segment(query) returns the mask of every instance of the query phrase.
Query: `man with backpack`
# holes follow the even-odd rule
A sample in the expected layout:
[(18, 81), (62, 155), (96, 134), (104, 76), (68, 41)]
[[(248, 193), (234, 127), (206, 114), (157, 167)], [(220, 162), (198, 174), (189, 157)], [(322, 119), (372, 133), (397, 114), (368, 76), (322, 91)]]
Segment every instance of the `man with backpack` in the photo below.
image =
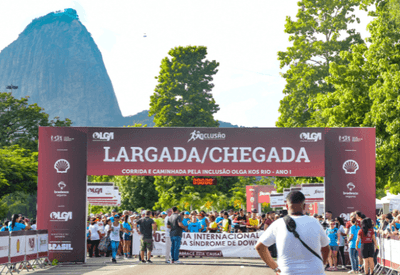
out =
[[(305, 197), (303, 193), (299, 191), (293, 191), (288, 195), (286, 206), (288, 210), (288, 215), (272, 223), (262, 235), (255, 247), (263, 261), (278, 274), (280, 273), (293, 275), (298, 274), (325, 274), (323, 263), (327, 260), (329, 253), (329, 240), (319, 222), (312, 217), (304, 215), (305, 205)], [(269, 252), (268, 247), (276, 243), (276, 245), (279, 257), (277, 262), (274, 261)]]

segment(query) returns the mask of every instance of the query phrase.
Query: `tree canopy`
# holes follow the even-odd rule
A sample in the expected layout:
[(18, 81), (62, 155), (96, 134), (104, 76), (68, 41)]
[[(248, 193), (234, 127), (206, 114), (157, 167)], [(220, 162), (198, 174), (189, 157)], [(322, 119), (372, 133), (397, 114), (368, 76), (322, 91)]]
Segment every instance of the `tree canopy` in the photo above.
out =
[(313, 103), (316, 96), (325, 95), (334, 91), (333, 85), (327, 83), (325, 79), (329, 74), (329, 63), (345, 64), (349, 63), (338, 56), (341, 51), (349, 51), (352, 45), (363, 43), (360, 34), (353, 29), (347, 28), (349, 24), (360, 20), (354, 15), (354, 10), (359, 4), (360, 0), (340, 0), (324, 1), (302, 0), (298, 2), (299, 10), (294, 21), (289, 15), (286, 19), (285, 32), (290, 34), (289, 39), (293, 44), (283, 52), (278, 52), (278, 58), (281, 68), (288, 66), (287, 71), (281, 75), (287, 81), (283, 92), (285, 96), (281, 102), (279, 110), (281, 114), (276, 124), (279, 127), (302, 127), (313, 126)]
[(155, 89), (155, 93), (151, 97), (149, 116), (154, 115), (155, 127), (215, 127), (220, 126), (218, 122), (214, 120), (213, 116), (219, 109), (211, 93), (214, 84), (212, 83), (213, 77), (217, 72), (218, 62), (205, 60), (207, 53), (207, 48), (203, 46), (193, 46), (181, 47), (172, 48), (168, 53), (172, 58), (165, 57), (161, 62), (160, 71), (159, 76), (156, 77), (158, 84)]

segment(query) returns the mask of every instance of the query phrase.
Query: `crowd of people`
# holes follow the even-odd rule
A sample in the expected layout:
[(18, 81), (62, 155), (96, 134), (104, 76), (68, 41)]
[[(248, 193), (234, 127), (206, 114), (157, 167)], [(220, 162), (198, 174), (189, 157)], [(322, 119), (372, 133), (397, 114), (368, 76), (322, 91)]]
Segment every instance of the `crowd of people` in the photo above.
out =
[(330, 240), (330, 254), (328, 258), (329, 266), (327, 269), (331, 271), (338, 270), (338, 254), (340, 253), (342, 265), (345, 261), (344, 250), (346, 244), (348, 247), (349, 254), (351, 265), (351, 269), (348, 273), (356, 273), (365, 271), (365, 274), (372, 274), (374, 268), (377, 263), (377, 257), (379, 250), (379, 246), (376, 237), (378, 233), (384, 237), (400, 236), (400, 219), (399, 210), (395, 210), (391, 213), (385, 214), (376, 217), (376, 224), (371, 218), (367, 217), (360, 211), (356, 211), (350, 214), (350, 219), (346, 224), (341, 217), (333, 219), (330, 211), (326, 211), (326, 219), (322, 224)]
[[(90, 214), (87, 221), (87, 249), (90, 257), (111, 257), (112, 262), (116, 263), (117, 258), (127, 258), (138, 257), (142, 263), (152, 263), (151, 255), (154, 245), (153, 237), (157, 230), (165, 233), (166, 240), (165, 263), (180, 263), (179, 256), (179, 248), (183, 232), (192, 233), (200, 232), (219, 233), (235, 233), (265, 231), (273, 223), (284, 216), (282, 213), (269, 212), (265, 214), (260, 214), (255, 210), (245, 213), (243, 209), (236, 211), (232, 210), (214, 211), (207, 213), (203, 211), (187, 211), (179, 212), (178, 208), (174, 207), (165, 211), (149, 211), (143, 210), (139, 213), (126, 210), (119, 214), (116, 209), (107, 214)], [(400, 217), (399, 210), (394, 210), (390, 213), (376, 216), (376, 223), (358, 210), (350, 214), (350, 219), (346, 224), (341, 217), (333, 218), (331, 212), (327, 211), (324, 218), (317, 214), (313, 216), (323, 228), (329, 240), (330, 251), (327, 260), (327, 270), (332, 271), (338, 270), (339, 259), (343, 270), (345, 266), (345, 245), (348, 249), (351, 266), (349, 273), (356, 273), (364, 271), (368, 274), (372, 274), (373, 269), (376, 264), (379, 248), (376, 237), (378, 233), (384, 237), (400, 236)], [(0, 231), (36, 230), (36, 221), (27, 219), (20, 214), (14, 214), (11, 220), (5, 221)], [(139, 255), (132, 256), (132, 237), (135, 232), (141, 236), (140, 251)], [(277, 257), (276, 245), (268, 247), (271, 257)], [(101, 246), (102, 239), (106, 246)]]
[[(269, 225), (282, 216), (277, 214), (273, 211), (263, 214), (258, 214), (256, 210), (245, 213), (243, 209), (236, 211), (232, 210), (214, 211), (207, 213), (204, 211), (190, 211), (177, 212), (172, 208), (165, 211), (149, 211), (143, 210), (139, 213), (126, 210), (120, 213), (115, 209), (106, 214), (92, 214), (88, 217), (87, 224), (87, 242), (89, 257), (111, 257), (112, 262), (116, 262), (116, 258), (132, 258), (132, 235), (136, 232), (142, 235), (141, 254), (136, 256), (143, 262), (146, 257), (148, 263), (151, 263), (151, 252), (153, 248), (153, 238), (152, 234), (156, 231), (164, 232), (167, 239), (166, 247), (175, 253), (165, 253), (167, 263), (179, 263), (179, 250), (177, 245), (176, 234), (181, 237), (183, 232), (192, 233), (199, 232), (222, 233), (237, 233), (261, 231), (267, 229)], [(110, 243), (105, 251), (99, 251), (100, 240), (109, 237)], [(271, 253), (276, 257), (276, 250), (272, 246)], [(118, 224), (121, 226), (117, 228)]]

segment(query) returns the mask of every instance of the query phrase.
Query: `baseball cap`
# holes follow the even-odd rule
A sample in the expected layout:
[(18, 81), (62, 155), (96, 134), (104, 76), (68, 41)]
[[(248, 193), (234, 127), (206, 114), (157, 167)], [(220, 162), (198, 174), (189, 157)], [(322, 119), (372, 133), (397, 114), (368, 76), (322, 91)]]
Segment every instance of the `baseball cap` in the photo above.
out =
[(115, 209), (113, 209), (112, 212), (119, 212)]
[(160, 214), (165, 215), (166, 215), (168, 214), (164, 211)]
[(254, 209), (253, 208), (252, 213), (257, 213), (257, 211), (258, 210)]
[(190, 212), (187, 211), (183, 214), (187, 215), (190, 215)]
[(146, 215), (146, 210), (143, 210), (142, 213), (142, 215)]
[(119, 215), (115, 215), (114, 218), (120, 218), (120, 216)]

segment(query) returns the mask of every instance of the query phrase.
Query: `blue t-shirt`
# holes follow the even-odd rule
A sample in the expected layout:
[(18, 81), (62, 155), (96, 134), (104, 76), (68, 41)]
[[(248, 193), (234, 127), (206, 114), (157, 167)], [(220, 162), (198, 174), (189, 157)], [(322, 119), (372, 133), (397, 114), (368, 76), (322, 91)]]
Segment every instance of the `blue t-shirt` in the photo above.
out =
[(225, 218), (219, 216), (219, 217), (216, 218), (216, 222), (217, 224)]
[[(182, 220), (182, 224), (187, 227), (189, 223), (190, 219), (188, 218), (186, 218)], [(184, 229), (183, 232), (186, 232)]]
[(396, 221), (396, 229), (400, 229), (400, 223), (397, 223)]
[(338, 237), (337, 235), (338, 229), (336, 228), (332, 229), (326, 229), (326, 233), (330, 240), (330, 241), (329, 245), (332, 246), (338, 246), (337, 241), (338, 241)]
[(191, 222), (193, 223), (188, 224), (188, 228), (189, 232), (199, 232), (201, 228), (201, 226), (200, 222), (194, 222), (196, 223)]
[(0, 232), (3, 232), (7, 229), (5, 228), (9, 228), (7, 226), (3, 226), (0, 230)]
[(9, 231), (18, 231), (22, 230), (26, 228), (26, 225), (24, 224), (19, 223), (15, 223), (15, 225), (13, 229), (12, 228), (12, 223), (9, 223), (9, 227), (8, 225)]
[(110, 219), (113, 224), (114, 222), (114, 217), (110, 217), (109, 219)]
[(206, 218), (205, 217), (199, 221), (202, 226), (203, 224), (203, 228), (201, 232), (206, 232), (207, 230)]
[[(353, 236), (352, 240), (349, 243), (350, 248), (351, 248), (355, 249), (356, 247), (356, 243), (358, 235), (358, 230), (359, 232), (360, 228), (358, 225), (354, 225), (350, 227), (350, 234), (354, 235)], [(358, 248), (360, 249), (361, 247), (361, 243), (360, 241)]]
[[(125, 222), (123, 224), (123, 228), (127, 229), (129, 231), (133, 230), (132, 229), (129, 223)], [(124, 234), (127, 234), (125, 235), (130, 236), (131, 234), (131, 232), (127, 233), (124, 232)]]

